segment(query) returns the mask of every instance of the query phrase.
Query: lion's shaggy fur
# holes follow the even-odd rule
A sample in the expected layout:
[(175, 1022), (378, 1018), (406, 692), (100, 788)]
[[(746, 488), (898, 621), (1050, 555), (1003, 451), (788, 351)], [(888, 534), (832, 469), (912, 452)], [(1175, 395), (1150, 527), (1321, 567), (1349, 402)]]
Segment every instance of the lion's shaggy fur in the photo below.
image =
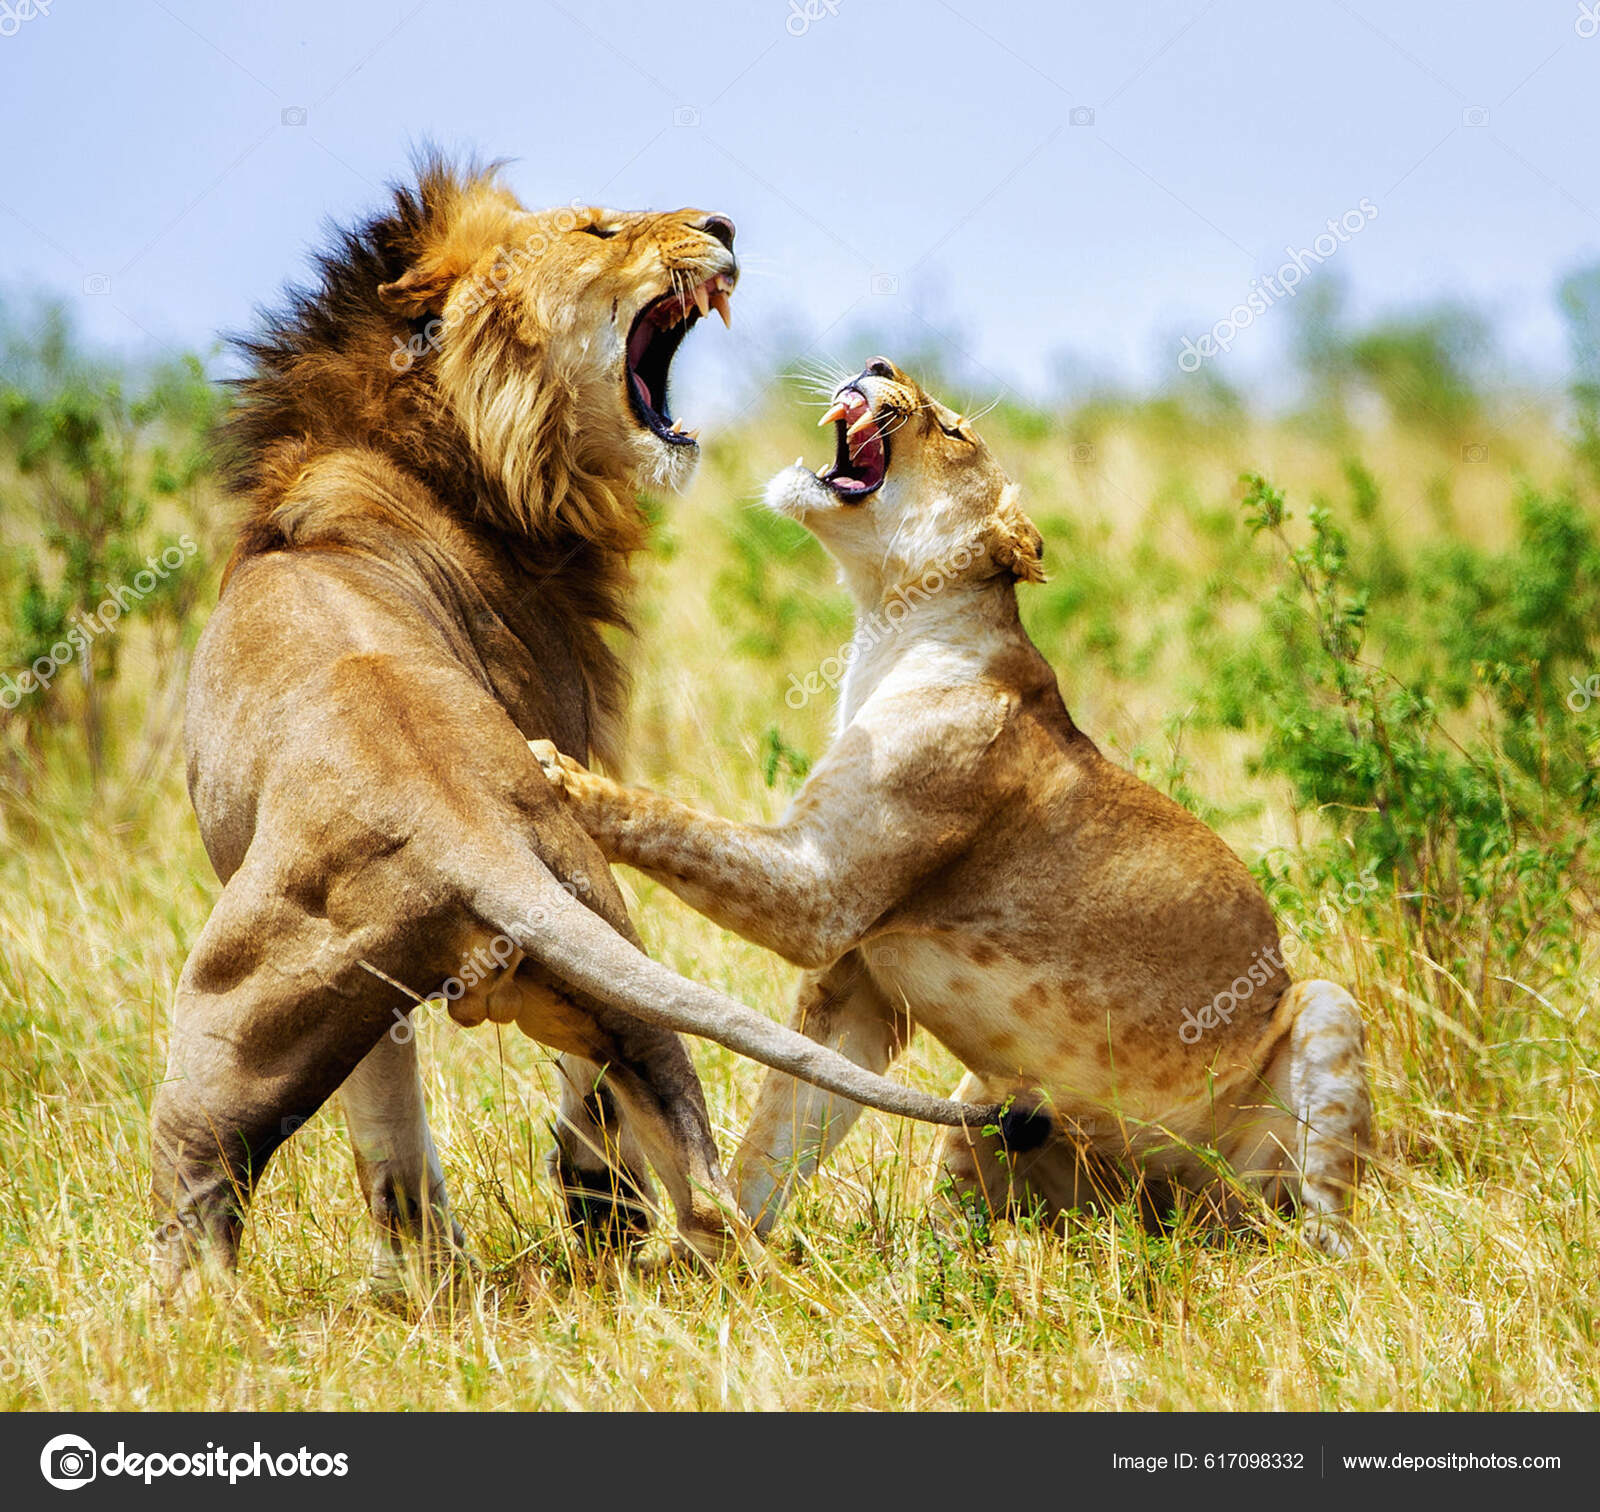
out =
[[(223, 583), (248, 557), (279, 550), (407, 551), (430, 574), (467, 574), (481, 583), (484, 554), (536, 592), (545, 617), (559, 622), (574, 644), (590, 694), (589, 724), (600, 759), (614, 763), (626, 690), (625, 666), (600, 632), (604, 625), (628, 629), (629, 554), (644, 544), (647, 528), (642, 510), (581, 458), (576, 386), (534, 367), (519, 316), (506, 302), (489, 299), (467, 317), (437, 360), (395, 367), (396, 314), (380, 292), (431, 261), (459, 277), (513, 244), (528, 216), (496, 179), (494, 166), (455, 167), (435, 155), (421, 163), (416, 186), (396, 186), (391, 208), (354, 228), (336, 229), (332, 246), (317, 257), (318, 282), (290, 290), (281, 309), (263, 314), (258, 333), (233, 340), (249, 365), (219, 438), (230, 488), (241, 507), (239, 534)], [(361, 487), (350, 488), (352, 451), (367, 462)], [(421, 312), (410, 321), (414, 336), (423, 334), (429, 317)], [(380, 486), (393, 473), (422, 487)]]

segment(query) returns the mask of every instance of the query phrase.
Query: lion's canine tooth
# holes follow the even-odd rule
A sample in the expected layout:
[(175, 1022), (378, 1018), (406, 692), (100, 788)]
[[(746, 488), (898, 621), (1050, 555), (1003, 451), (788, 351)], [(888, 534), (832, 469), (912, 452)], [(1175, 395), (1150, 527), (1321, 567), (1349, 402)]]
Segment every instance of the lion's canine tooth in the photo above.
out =
[(848, 416), (848, 406), (842, 401), (835, 401), (831, 408), (824, 414), (818, 422), (819, 429)]
[(731, 311), (728, 295), (719, 288), (711, 295), (710, 303), (717, 311), (725, 326), (731, 329)]
[(874, 426), (875, 422), (870, 408), (847, 429), (847, 437), (853, 439), (860, 433)]
[(698, 428), (697, 429), (689, 430), (684, 433), (689, 440), (693, 441), (697, 441), (700, 432)]
[(709, 305), (705, 285), (696, 285), (693, 291), (693, 298), (702, 318), (709, 313)]

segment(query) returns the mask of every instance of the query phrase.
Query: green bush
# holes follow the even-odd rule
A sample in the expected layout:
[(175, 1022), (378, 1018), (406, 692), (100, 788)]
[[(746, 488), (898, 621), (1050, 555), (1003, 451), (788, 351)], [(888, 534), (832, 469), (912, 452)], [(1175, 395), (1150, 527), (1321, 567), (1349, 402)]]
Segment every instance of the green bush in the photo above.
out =
[(1469, 986), (1483, 1011), (1513, 980), (1548, 981), (1577, 967), (1583, 921), (1573, 902), (1591, 894), (1594, 877), (1586, 842), (1600, 795), (1596, 721), (1578, 717), (1568, 701), (1570, 689), (1600, 666), (1600, 548), (1593, 523), (1572, 498), (1525, 492), (1519, 503), (1516, 539), (1504, 553), (1489, 553), (1460, 543), (1422, 554), (1406, 599), (1424, 629), (1390, 638), (1375, 605), (1394, 596), (1395, 568), (1378, 584), (1373, 565), (1387, 561), (1370, 537), (1358, 552), (1325, 504), (1310, 506), (1308, 540), (1292, 541), (1284, 495), (1260, 476), (1246, 475), (1246, 523), (1279, 548), (1279, 586), (1264, 610), (1258, 633), (1243, 637), (1219, 658), (1209, 704), (1219, 723), (1261, 733), (1260, 769), (1287, 779), (1297, 805), (1324, 817), (1328, 837), (1302, 856), (1309, 884), (1345, 884), (1365, 870), (1384, 880), (1430, 958)]
[[(136, 619), (164, 667), (144, 741), (128, 756), (135, 780), (151, 756), (150, 740), (166, 743), (187, 643), (191, 642), (215, 523), (207, 438), (220, 399), (195, 358), (130, 377), (76, 358), (63, 320), (54, 315), (33, 338), (8, 337), (5, 365), (14, 378), (0, 386), (0, 440), (6, 451), (0, 537), (0, 721), (9, 785), (29, 788), (54, 750), (85, 767), (91, 788), (101, 787), (114, 744), (108, 709), (123, 662), (126, 623)], [(76, 734), (65, 744), (57, 737), (76, 726)]]

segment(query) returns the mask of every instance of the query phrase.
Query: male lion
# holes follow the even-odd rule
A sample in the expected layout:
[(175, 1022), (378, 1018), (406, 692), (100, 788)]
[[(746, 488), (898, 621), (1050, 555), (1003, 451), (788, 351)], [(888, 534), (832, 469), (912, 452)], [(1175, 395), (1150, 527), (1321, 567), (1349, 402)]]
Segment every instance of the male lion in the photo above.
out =
[(422, 1237), (438, 1255), (460, 1242), (423, 1109), (416, 1053), (402, 1016), (484, 950), (522, 952), (515, 976), (453, 1006), (460, 1018), (510, 1020), (565, 1054), (557, 1166), (574, 1220), (631, 1232), (650, 1200), (646, 1159), (667, 1185), (683, 1241), (708, 1254), (735, 1240), (720, 1207), (737, 1212), (719, 1165), (698, 1080), (673, 1028), (702, 1035), (872, 1104), (940, 1121), (962, 1121), (956, 1106), (889, 1083), (643, 956), (604, 861), (544, 780), (525, 739), (550, 735), (572, 752), (614, 756), (623, 678), (601, 628), (623, 622), (627, 556), (644, 538), (634, 486), (680, 487), (699, 448), (669, 417), (667, 371), (681, 336), (714, 305), (724, 315), (737, 274), (730, 221), (702, 213), (526, 212), (491, 176), (430, 163), (393, 206), (320, 259), (321, 280), (243, 347), (253, 365), (227, 430), (246, 519), (194, 664), (185, 726), (189, 784), (208, 854), (225, 886), (178, 982), (167, 1073), (151, 1114), (156, 1285), (170, 1292), (201, 1253), (232, 1266), (247, 1202), (273, 1150), (339, 1087), (365, 1195), (378, 1230), (375, 1269), (393, 1273), (404, 1237)]
[[(1038, 1205), (1055, 1216), (1139, 1180), (1145, 1199), (1192, 1193), (1224, 1221), (1242, 1215), (1239, 1184), (1308, 1211), (1307, 1237), (1338, 1250), (1371, 1124), (1360, 1014), (1349, 994), (1328, 981), (1289, 982), (1270, 909), (1242, 862), (1196, 817), (1107, 760), (1069, 718), (1054, 673), (1020, 626), (1015, 583), (1040, 580), (1041, 537), (1017, 504), (1016, 491), (969, 424), (880, 357), (838, 390), (824, 421), (838, 425), (837, 461), (819, 477), (797, 462), (768, 485), (767, 504), (809, 527), (837, 558), (859, 613), (835, 742), (777, 826), (736, 824), (592, 774), (545, 743), (535, 752), (608, 857), (642, 869), (721, 924), (807, 968), (795, 1022), (809, 1035), (880, 1071), (922, 1024), (969, 1067), (963, 1094), (1017, 1100), (1024, 1116), (946, 1136), (942, 1162), (958, 1193), (996, 1208)], [(765, 1233), (791, 1190), (845, 1134), (860, 1108), (773, 1073), (765, 1084), (734, 1168), (742, 1207)]]

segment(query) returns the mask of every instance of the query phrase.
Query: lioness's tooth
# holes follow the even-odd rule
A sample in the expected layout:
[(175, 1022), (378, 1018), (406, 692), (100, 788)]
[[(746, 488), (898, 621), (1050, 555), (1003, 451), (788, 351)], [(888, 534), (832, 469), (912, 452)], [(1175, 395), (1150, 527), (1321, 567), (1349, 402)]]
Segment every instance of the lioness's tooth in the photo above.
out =
[(709, 312), (709, 304), (704, 284), (695, 286), (693, 293), (693, 298), (701, 316), (705, 317)]
[(700, 432), (698, 428), (684, 432), (687, 438), (692, 441), (697, 441)]
[(875, 422), (869, 409), (847, 429), (847, 437), (853, 439), (860, 433), (874, 426)]
[(848, 416), (848, 406), (842, 401), (836, 401), (832, 406), (821, 418), (818, 423), (819, 428), (824, 427)]
[(726, 327), (731, 328), (731, 314), (730, 305), (727, 294), (720, 289), (711, 295), (710, 303), (715, 308), (722, 319)]

